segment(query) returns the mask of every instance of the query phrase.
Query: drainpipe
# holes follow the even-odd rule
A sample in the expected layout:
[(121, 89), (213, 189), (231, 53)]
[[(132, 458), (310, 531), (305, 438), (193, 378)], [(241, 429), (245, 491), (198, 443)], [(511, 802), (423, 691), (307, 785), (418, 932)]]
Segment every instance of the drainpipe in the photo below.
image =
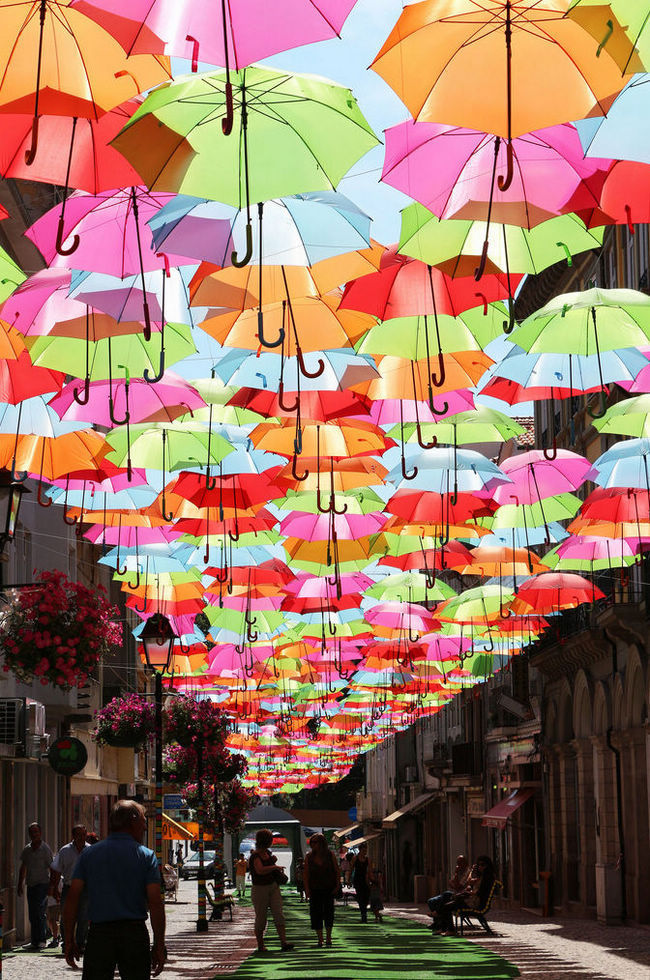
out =
[[(606, 735), (606, 745), (614, 755), (616, 784), (617, 808), (617, 828), (619, 843), (619, 866), (621, 882), (621, 909), (622, 919), (625, 923), (627, 916), (626, 881), (625, 878), (625, 854), (622, 797), (622, 775), (620, 750), (613, 745), (611, 739), (614, 726), (609, 726)], [(606, 629), (603, 630), (604, 637), (611, 647), (612, 653), (612, 681), (618, 672), (617, 650), (616, 641), (611, 638)]]

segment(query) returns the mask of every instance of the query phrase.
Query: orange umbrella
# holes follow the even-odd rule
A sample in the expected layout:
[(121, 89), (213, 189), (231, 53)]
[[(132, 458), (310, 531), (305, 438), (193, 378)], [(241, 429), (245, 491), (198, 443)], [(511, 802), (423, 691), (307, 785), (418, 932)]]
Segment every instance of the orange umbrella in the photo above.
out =
[[(361, 420), (346, 420), (340, 423), (307, 423), (303, 425), (301, 438), (296, 439), (296, 422), (286, 418), (278, 421), (260, 423), (250, 434), (250, 438), (256, 448), (290, 457), (295, 454), (318, 458), (329, 457), (345, 459), (350, 457), (381, 453), (394, 444), (377, 425)], [(295, 443), (299, 441), (301, 448), (297, 452)]]
[(34, 435), (25, 435), (19, 436), (0, 434), (0, 467), (37, 474), (42, 478), (51, 482), (73, 471), (98, 469), (106, 451), (105, 436), (92, 430), (83, 430), (67, 433), (57, 437), (49, 437)]
[[(425, 402), (428, 398), (430, 366), (425, 359), (415, 362), (391, 355), (379, 356), (375, 357), (381, 377), (363, 385), (363, 393), (372, 400), (387, 399), (413, 399)], [(459, 352), (444, 355), (445, 375), (444, 384), (436, 389), (441, 393), (473, 387), (494, 362), (489, 356), (481, 352)], [(360, 390), (360, 386), (352, 385), (352, 391)]]
[(542, 564), (535, 553), (526, 548), (513, 548), (493, 546), (491, 547), (479, 547), (470, 549), (472, 560), (471, 564), (457, 569), (459, 574), (475, 575), (483, 577), (522, 576), (536, 575), (548, 571), (548, 566)]
[(384, 483), (389, 470), (373, 457), (357, 457), (353, 459), (344, 459), (306, 458), (302, 456), (301, 461), (308, 474), (307, 479), (299, 481), (293, 473), (291, 463), (284, 467), (276, 479), (276, 483), (286, 493), (289, 489), (296, 490), (314, 491), (318, 488), (321, 472), (333, 476), (334, 492), (339, 493), (362, 487), (376, 486)]

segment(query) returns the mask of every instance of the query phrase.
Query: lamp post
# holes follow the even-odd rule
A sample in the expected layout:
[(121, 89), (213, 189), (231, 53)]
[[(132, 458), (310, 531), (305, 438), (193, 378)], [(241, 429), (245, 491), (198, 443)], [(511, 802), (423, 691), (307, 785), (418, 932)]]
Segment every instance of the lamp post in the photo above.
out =
[(156, 614), (148, 619), (140, 635), (143, 645), (148, 669), (153, 672), (155, 680), (155, 743), (156, 747), (155, 762), (155, 851), (161, 876), (161, 888), (162, 886), (163, 849), (162, 834), (162, 790), (163, 786), (162, 771), (163, 740), (162, 725), (162, 699), (163, 695), (162, 682), (163, 674), (168, 671), (172, 656), (176, 637), (169, 621), (164, 615)]
[(8, 471), (4, 470), (0, 472), (0, 554), (4, 549), (6, 543), (14, 539), (17, 525), (20, 507), (23, 494), (31, 492), (18, 481), (14, 480)]
[(197, 886), (198, 890), (198, 916), (196, 924), (197, 932), (204, 933), (208, 931), (205, 870), (204, 859), (204, 824), (205, 816), (203, 772), (203, 739), (201, 735), (198, 740), (197, 751), (198, 803), (197, 809), (199, 866)]

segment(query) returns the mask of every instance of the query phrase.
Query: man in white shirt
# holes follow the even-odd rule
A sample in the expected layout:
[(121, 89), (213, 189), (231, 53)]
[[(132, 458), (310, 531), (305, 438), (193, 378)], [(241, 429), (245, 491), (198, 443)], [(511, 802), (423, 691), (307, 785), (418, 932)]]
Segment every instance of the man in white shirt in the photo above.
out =
[[(65, 904), (72, 880), (75, 866), (81, 853), (90, 846), (86, 841), (86, 827), (82, 825), (76, 825), (72, 830), (72, 841), (61, 847), (53, 861), (51, 869), (52, 877), (51, 895), (55, 892), (59, 879), (63, 877), (63, 884), (61, 896), (61, 927), (62, 945), (65, 941), (63, 924)], [(87, 903), (84, 896), (80, 902), (77, 920), (75, 941), (80, 950), (84, 950), (88, 925), (87, 916)]]
[(32, 823), (28, 828), (30, 842), (21, 853), (21, 861), (17, 891), (18, 896), (22, 896), (25, 880), (27, 885), (28, 911), (31, 929), (31, 949), (35, 951), (45, 948), (45, 944), (47, 928), (46, 919), (47, 896), (50, 884), (50, 868), (53, 858), (51, 849), (42, 839), (42, 832), (39, 823)]

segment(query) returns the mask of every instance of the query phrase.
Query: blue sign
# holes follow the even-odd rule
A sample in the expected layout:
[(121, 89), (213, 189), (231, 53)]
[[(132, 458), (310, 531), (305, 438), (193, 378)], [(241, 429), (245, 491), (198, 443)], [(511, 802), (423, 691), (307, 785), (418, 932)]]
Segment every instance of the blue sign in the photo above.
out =
[(165, 794), (163, 797), (163, 809), (167, 810), (170, 809), (179, 809), (183, 807), (184, 799), (180, 794)]
[(348, 814), (349, 819), (354, 823), (357, 819), (357, 810), (356, 806), (354, 806), (349, 809)]

